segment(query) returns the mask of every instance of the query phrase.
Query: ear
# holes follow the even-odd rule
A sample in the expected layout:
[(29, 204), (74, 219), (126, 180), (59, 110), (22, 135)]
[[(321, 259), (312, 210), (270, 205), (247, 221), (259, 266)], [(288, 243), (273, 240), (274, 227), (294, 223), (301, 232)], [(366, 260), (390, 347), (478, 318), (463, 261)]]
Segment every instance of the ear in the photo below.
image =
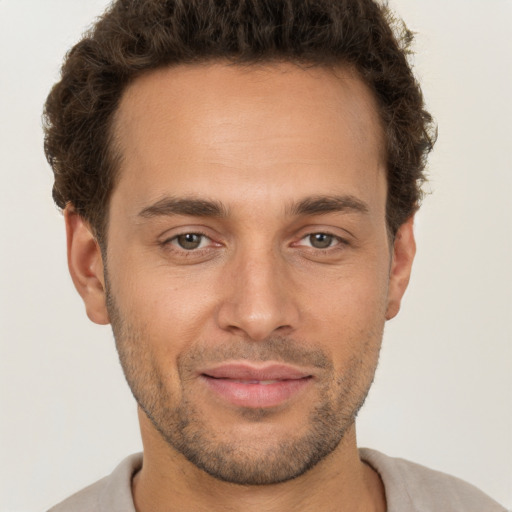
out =
[(413, 223), (414, 217), (412, 216), (403, 224), (402, 224), (395, 235), (390, 273), (388, 293), (388, 300), (386, 314), (386, 320), (390, 320), (398, 314), (400, 307), (401, 301), (409, 282), (412, 266), (416, 250), (416, 246), (413, 229)]
[(106, 299), (103, 262), (100, 248), (90, 226), (74, 209), (71, 205), (67, 205), (64, 211), (67, 239), (67, 248), (68, 266), (73, 282), (85, 305), (87, 314), (90, 320), (98, 324), (109, 324), (109, 318), (106, 306)]

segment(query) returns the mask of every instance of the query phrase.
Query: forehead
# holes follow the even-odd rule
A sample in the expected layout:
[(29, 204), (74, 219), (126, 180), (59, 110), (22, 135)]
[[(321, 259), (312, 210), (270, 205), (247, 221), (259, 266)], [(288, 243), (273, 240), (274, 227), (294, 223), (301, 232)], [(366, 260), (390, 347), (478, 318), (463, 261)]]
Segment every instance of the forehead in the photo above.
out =
[(154, 71), (135, 80), (124, 93), (114, 122), (114, 133), (121, 158), (120, 173), (113, 197), (122, 195), (125, 200), (137, 203), (136, 208), (165, 195), (217, 195), (220, 201), (237, 201), (245, 192), (253, 198), (259, 193), (265, 194), (265, 199), (287, 200), (287, 195), (325, 192), (310, 187), (331, 188), (336, 182), (342, 190), (336, 192), (361, 195), (385, 185), (383, 134), (374, 97), (353, 69), (301, 68), (293, 64), (281, 64), (241, 66), (218, 62), (198, 65), (183, 65)]

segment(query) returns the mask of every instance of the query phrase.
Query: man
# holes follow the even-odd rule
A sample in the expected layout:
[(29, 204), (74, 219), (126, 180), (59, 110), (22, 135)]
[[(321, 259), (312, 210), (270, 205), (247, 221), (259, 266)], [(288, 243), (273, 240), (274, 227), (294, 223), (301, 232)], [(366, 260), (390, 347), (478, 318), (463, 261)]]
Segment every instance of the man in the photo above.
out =
[(369, 0), (299, 2), (260, 0), (243, 2), (118, 0), (67, 57), (60, 80), (46, 102), (46, 153), (55, 173), (54, 198), (65, 214), (70, 272), (92, 322), (112, 325), (123, 370), (137, 403), (145, 455), (125, 459), (114, 473), (51, 510), (153, 511), (166, 510), (437, 510), (505, 510), (466, 482), (373, 451), (356, 449), (355, 419), (373, 380), (385, 321), (397, 315), (415, 254), (413, 216), (419, 205), (426, 156), (434, 142), (432, 122), (405, 57), (411, 33), (392, 31), (388, 11)]

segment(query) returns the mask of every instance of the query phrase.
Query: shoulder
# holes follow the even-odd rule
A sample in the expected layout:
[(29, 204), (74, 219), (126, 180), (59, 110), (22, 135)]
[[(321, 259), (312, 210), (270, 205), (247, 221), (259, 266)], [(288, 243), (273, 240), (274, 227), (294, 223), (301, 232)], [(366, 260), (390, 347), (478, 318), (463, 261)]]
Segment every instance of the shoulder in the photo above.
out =
[(134, 474), (139, 470), (142, 465), (142, 454), (134, 454), (123, 460), (114, 470), (109, 476), (105, 477), (89, 486), (76, 493), (52, 508), (47, 512), (135, 512), (131, 491), (131, 481)]
[(48, 512), (61, 512), (74, 511), (72, 512), (93, 511), (100, 510), (98, 504), (99, 500), (99, 496), (108, 478), (107, 476), (74, 494), (55, 506), (48, 510)]
[(432, 511), (455, 512), (505, 512), (507, 510), (474, 486), (456, 477), (437, 471), (432, 470), (423, 466), (403, 459), (390, 457), (374, 450), (363, 448), (359, 450), (361, 459), (379, 473), (385, 488), (389, 512), (414, 511), (428, 512)]

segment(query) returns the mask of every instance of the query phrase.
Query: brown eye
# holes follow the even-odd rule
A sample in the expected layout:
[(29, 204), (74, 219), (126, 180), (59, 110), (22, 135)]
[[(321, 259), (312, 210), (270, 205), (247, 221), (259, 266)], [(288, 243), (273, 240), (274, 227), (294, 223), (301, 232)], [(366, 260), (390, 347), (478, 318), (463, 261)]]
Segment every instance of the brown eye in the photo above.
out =
[(325, 249), (330, 247), (335, 237), (331, 235), (323, 233), (316, 233), (309, 236), (309, 241), (312, 247), (319, 249)]
[(204, 238), (204, 236), (200, 234), (191, 233), (187, 233), (177, 236), (175, 239), (178, 245), (182, 248), (186, 250), (193, 250), (199, 248)]

